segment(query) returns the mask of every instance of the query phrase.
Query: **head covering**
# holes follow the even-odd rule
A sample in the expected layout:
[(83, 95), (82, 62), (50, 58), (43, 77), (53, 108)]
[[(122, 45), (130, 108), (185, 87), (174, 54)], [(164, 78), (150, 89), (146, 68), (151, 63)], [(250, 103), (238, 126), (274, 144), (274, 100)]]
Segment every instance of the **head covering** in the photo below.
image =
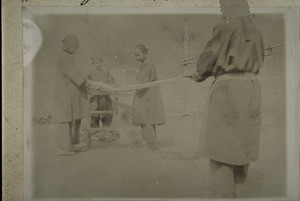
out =
[(249, 6), (247, 0), (220, 0), (222, 14), (223, 13), (229, 21), (233, 19), (231, 18), (238, 18), (242, 26), (244, 34), (245, 40), (245, 41), (249, 42), (251, 39), (252, 32), (251, 34), (252, 28), (254, 25), (250, 12)]
[(103, 59), (101, 57), (97, 56), (93, 56), (92, 58), (91, 56), (91, 60), (93, 64), (99, 63), (103, 62)]
[(222, 9), (223, 15), (224, 13), (227, 17), (230, 16), (240, 16), (238, 17), (250, 15), (250, 11), (249, 6), (247, 0), (220, 0), (221, 8), (224, 7), (222, 8), (226, 7), (226, 9)]
[(72, 48), (79, 48), (79, 40), (76, 36), (72, 35), (68, 35), (67, 36), (66, 35), (62, 41), (63, 45), (64, 43), (64, 50), (66, 50)]
[(142, 44), (139, 44), (135, 46), (135, 49), (139, 49), (140, 50), (145, 54), (149, 53), (148, 52), (148, 48), (146, 46)]

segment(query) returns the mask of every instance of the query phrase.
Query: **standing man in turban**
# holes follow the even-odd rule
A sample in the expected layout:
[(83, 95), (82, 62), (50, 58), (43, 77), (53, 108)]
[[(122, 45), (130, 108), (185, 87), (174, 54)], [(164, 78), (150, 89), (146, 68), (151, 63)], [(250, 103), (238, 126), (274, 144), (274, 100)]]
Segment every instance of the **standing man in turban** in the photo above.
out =
[(235, 188), (236, 184), (244, 184), (249, 167), (249, 163), (258, 160), (259, 140), (261, 121), (261, 92), (260, 83), (256, 76), (262, 66), (264, 55), (264, 49), (262, 36), (253, 19), (250, 14), (248, 5), (246, 0), (220, 0), (221, 10), (227, 20), (219, 24), (214, 29), (212, 39), (208, 42), (199, 58), (196, 67), (196, 73), (191, 77), (199, 83), (211, 76), (216, 77), (212, 85), (209, 100), (206, 130), (206, 142), (205, 153), (209, 159), (214, 191), (218, 197), (236, 197), (236, 193)]
[(58, 123), (57, 126), (57, 138), (58, 146), (60, 150), (60, 155), (71, 155), (75, 154), (75, 151), (79, 151), (75, 145), (79, 144), (80, 140), (80, 135), (81, 119), (89, 117), (89, 104), (87, 94), (87, 88), (92, 86), (93, 82), (87, 79), (83, 74), (79, 68), (75, 63), (73, 56), (79, 48), (79, 42), (78, 37), (71, 35), (65, 37), (62, 41), (63, 45), (63, 54), (58, 61), (57, 70), (57, 74), (55, 82), (56, 86), (56, 92), (55, 100), (56, 107), (54, 113), (54, 122)]
[[(162, 125), (166, 122), (165, 118), (165, 114), (163, 105), (162, 100), (160, 87), (152, 87), (136, 90), (133, 100), (133, 107), (136, 112), (134, 116), (132, 121), (133, 125), (141, 126), (142, 135), (144, 139), (147, 144), (147, 150), (154, 151), (157, 147), (156, 143), (157, 137), (157, 133), (156, 128), (158, 125)], [(135, 55), (136, 59), (139, 64), (138, 71), (136, 77), (136, 83), (146, 83), (156, 81), (158, 80), (157, 74), (154, 65), (149, 62), (147, 58), (148, 56), (148, 49), (144, 44), (139, 44), (135, 46)]]

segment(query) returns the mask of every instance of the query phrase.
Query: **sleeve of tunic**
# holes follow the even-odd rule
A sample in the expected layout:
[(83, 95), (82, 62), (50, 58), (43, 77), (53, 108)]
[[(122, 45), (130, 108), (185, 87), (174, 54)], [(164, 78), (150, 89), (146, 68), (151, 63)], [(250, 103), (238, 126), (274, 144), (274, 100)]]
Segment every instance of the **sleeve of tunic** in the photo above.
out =
[(145, 64), (144, 68), (137, 78), (137, 82), (140, 83), (146, 83), (150, 82), (155, 81), (156, 73), (154, 66), (151, 64)]
[(198, 60), (196, 67), (196, 72), (193, 76), (193, 79), (200, 82), (211, 76), (215, 76), (223, 73), (238, 72), (248, 72), (257, 74), (262, 66), (264, 50), (262, 37), (259, 30), (251, 18), (240, 19), (236, 19), (226, 22), (221, 23), (215, 27), (212, 38), (205, 47)]
[[(138, 80), (139, 82), (140, 83), (146, 83), (150, 82), (155, 81), (157, 80), (157, 76), (156, 74), (155, 67), (151, 64), (147, 64), (149, 65), (145, 64), (148, 65), (144, 67), (146, 67), (145, 72), (141, 74), (141, 78), (140, 76)], [(138, 93), (141, 98), (150, 88), (148, 87), (149, 88), (145, 88), (137, 90)]]
[(149, 73), (150, 77), (149, 82), (152, 82), (157, 80), (157, 76), (156, 71), (154, 65), (151, 65), (150, 72)]
[(77, 67), (73, 65), (71, 61), (69, 61), (66, 59), (60, 59), (58, 63), (61, 73), (75, 84), (78, 86), (81, 86), (86, 80), (86, 79), (82, 74), (77, 68)]
[(201, 82), (202, 81), (203, 81), (208, 77), (212, 75), (213, 69), (218, 58), (219, 53), (222, 43), (221, 45), (223, 27), (221, 23), (220, 25), (216, 26), (213, 31), (213, 36), (206, 45), (197, 62), (196, 67), (196, 72), (195, 76), (197, 76), (197, 81)]

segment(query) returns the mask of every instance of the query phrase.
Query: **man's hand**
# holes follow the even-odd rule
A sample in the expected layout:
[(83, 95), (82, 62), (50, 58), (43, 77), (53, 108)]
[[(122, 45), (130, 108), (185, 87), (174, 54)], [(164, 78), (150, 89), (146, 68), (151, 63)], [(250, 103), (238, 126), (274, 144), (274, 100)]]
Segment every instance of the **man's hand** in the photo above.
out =
[(88, 88), (94, 88), (95, 83), (91, 80), (86, 80), (85, 82), (85, 86)]
[(108, 72), (108, 83), (111, 84), (115, 84), (116, 82), (116, 80), (110, 72)]
[(96, 82), (95, 81), (94, 86), (95, 89), (105, 93), (111, 93), (113, 91), (114, 87), (103, 82)]
[(197, 82), (201, 82), (206, 79), (200, 76), (196, 73), (194, 73), (190, 76), (189, 77)]

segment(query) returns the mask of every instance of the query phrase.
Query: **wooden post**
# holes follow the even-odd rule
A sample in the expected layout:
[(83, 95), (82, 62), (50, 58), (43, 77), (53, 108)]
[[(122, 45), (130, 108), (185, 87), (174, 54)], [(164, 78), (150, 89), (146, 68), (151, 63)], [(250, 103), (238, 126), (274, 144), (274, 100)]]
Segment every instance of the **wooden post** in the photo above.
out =
[[(189, 55), (188, 44), (189, 46), (189, 38), (188, 25), (187, 21), (188, 23), (188, 16), (185, 15), (184, 18), (184, 58), (187, 59)], [(187, 93), (187, 89), (185, 89), (184, 92), (184, 97), (183, 110), (184, 110), (182, 115), (184, 116), (186, 112)], [(189, 74), (188, 70), (188, 66), (185, 62), (184, 66), (184, 70), (185, 68), (184, 74), (187, 75)], [(185, 84), (184, 87), (186, 88)]]
[[(188, 26), (187, 22), (188, 18), (186, 15), (184, 18), (184, 58), (187, 59), (188, 57), (189, 52), (188, 47), (189, 39)], [(185, 75), (188, 75), (187, 64), (184, 64), (185, 70)]]

